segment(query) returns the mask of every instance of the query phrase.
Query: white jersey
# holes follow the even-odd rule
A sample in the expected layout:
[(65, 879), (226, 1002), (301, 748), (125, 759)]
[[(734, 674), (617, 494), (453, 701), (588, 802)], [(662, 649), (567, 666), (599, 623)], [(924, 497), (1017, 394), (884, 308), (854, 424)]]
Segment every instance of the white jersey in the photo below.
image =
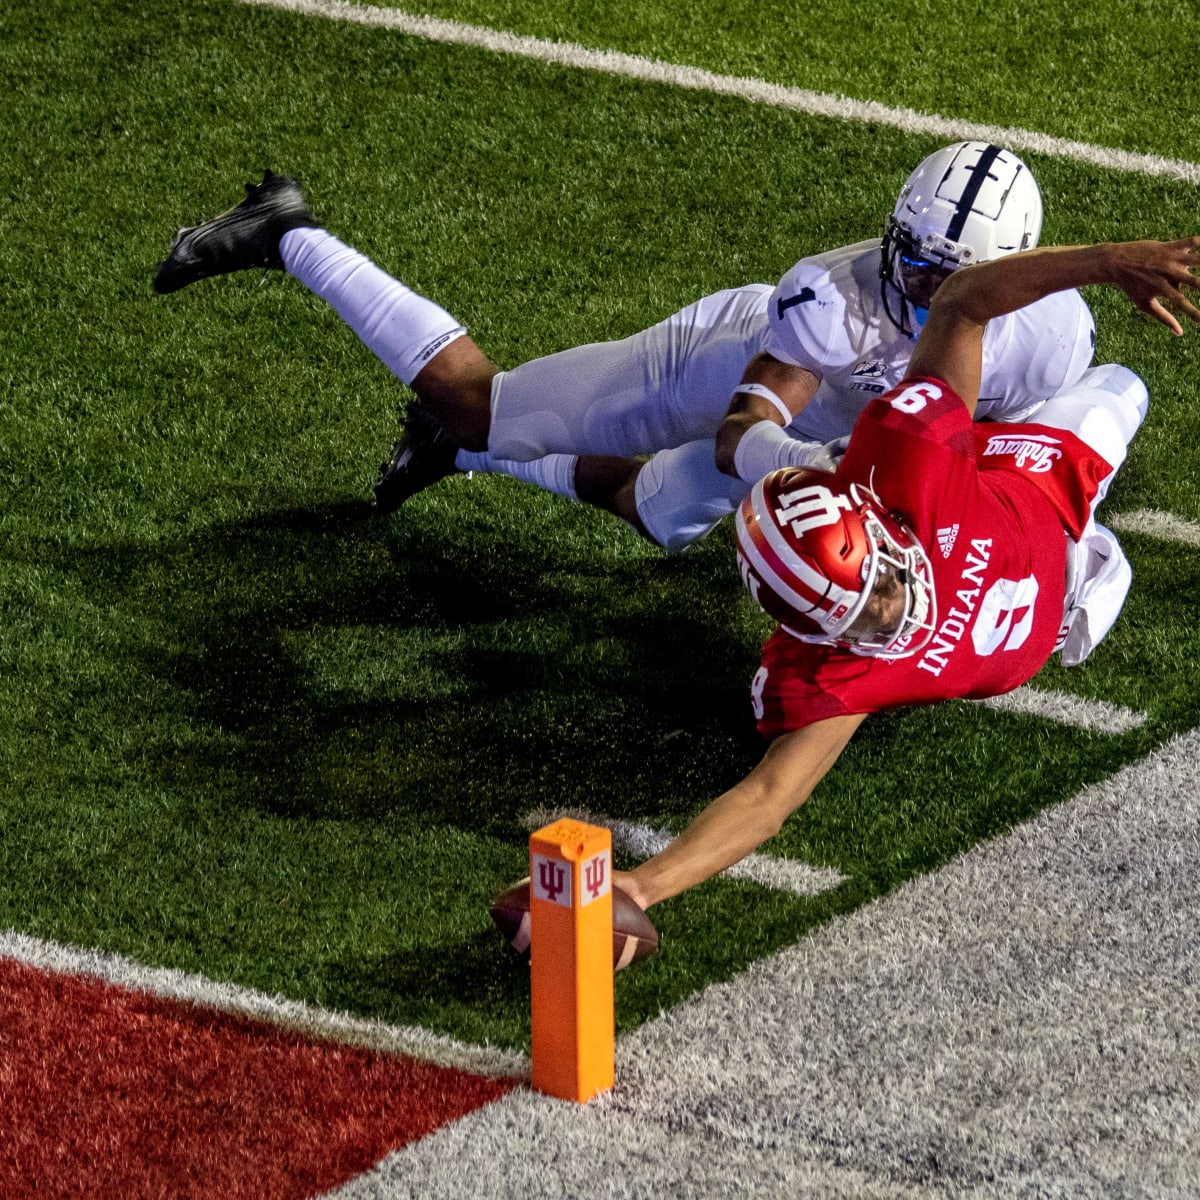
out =
[[(816, 441), (829, 441), (847, 434), (870, 400), (897, 385), (904, 376), (915, 342), (896, 327), (884, 309), (880, 280), (880, 241), (869, 240), (801, 260), (784, 275), (769, 302), (763, 350), (779, 360), (809, 370), (822, 379), (815, 397), (791, 426), (801, 437)], [(1066, 290), (988, 323), (984, 338), (982, 380), (976, 418), (1024, 422), (1044, 400), (1076, 382), (1092, 360), (1095, 323), (1078, 290)]]
[[(641, 523), (659, 545), (676, 550), (700, 538), (737, 507), (747, 484), (717, 470), (713, 441), (744, 368), (759, 351), (811, 371), (822, 380), (813, 399), (789, 427), (801, 455), (804, 444), (829, 442), (848, 435), (866, 404), (902, 380), (916, 342), (896, 328), (884, 310), (879, 271), (881, 243), (874, 239), (799, 261), (774, 289), (758, 284), (713, 294), (631, 338), (573, 348), (498, 374), (493, 381), (490, 466), (477, 468), (506, 470), (499, 460), (527, 462), (558, 454), (654, 455), (636, 476), (635, 499)], [(1094, 326), (1091, 314), (1077, 291), (1065, 291), (988, 324), (984, 339), (982, 389), (976, 416), (1005, 421), (1030, 421), (1047, 399), (1077, 385), (1091, 360)]]

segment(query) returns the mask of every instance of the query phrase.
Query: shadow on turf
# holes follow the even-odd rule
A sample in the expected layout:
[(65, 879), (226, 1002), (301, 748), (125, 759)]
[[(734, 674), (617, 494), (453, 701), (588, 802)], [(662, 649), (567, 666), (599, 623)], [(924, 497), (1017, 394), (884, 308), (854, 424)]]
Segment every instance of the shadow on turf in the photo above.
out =
[[(141, 672), (154, 703), (121, 719), (145, 727), (138, 752), (168, 788), (291, 817), (358, 819), (435, 815), (439, 822), (518, 837), (522, 812), (543, 803), (659, 820), (672, 803), (687, 805), (739, 778), (759, 750), (745, 699), (755, 649), (724, 615), (745, 602), (729, 555), (722, 550), (674, 559), (621, 554), (621, 529), (585, 538), (544, 516), (536, 535), (515, 542), (483, 521), (378, 520), (362, 502), (284, 511), (170, 541), (37, 553), (53, 557), (95, 609), (136, 617), (143, 634), (120, 652), (121, 668)], [(176, 719), (171, 737), (158, 733), (164, 704)], [(598, 561), (593, 548), (600, 540), (610, 548)]]
[[(529, 961), (505, 946), (497, 930), (490, 929), (450, 944), (400, 951), (370, 960), (353, 959), (333, 965), (327, 974), (328, 1002), (333, 1007), (344, 1006), (388, 1013), (389, 1020), (422, 1025), (463, 1037), (463, 1023), (479, 1022), (481, 1015), (514, 1006), (518, 1015), (511, 1030), (505, 1031), (508, 1040), (517, 1045), (524, 1039), (529, 990)], [(478, 1031), (467, 1030), (466, 1036), (487, 1040), (488, 1028), (481, 1023)]]

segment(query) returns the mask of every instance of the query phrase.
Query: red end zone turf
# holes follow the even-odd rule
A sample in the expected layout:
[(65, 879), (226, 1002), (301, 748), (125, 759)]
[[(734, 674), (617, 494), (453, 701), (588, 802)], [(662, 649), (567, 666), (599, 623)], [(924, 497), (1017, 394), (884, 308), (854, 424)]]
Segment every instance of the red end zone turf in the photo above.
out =
[(55, 1197), (210, 1197), (224, 1200), (298, 1200), (336, 1187), (398, 1148), (506, 1093), (516, 1081), (482, 1077), (401, 1057), (318, 1042), (252, 1021), (116, 988), (96, 980), (45, 973), (12, 960), (0, 958), (0, 1195), (9, 1200)]

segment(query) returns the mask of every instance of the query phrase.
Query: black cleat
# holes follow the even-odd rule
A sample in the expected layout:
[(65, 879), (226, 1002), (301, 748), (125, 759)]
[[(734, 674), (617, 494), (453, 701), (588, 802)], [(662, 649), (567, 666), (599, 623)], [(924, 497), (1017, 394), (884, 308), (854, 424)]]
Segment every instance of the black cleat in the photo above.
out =
[(374, 486), (374, 509), (381, 515), (393, 512), (412, 496), (457, 471), (455, 460), (458, 448), (436, 419), (418, 400), (409, 404), (402, 435), (393, 445), (390, 455), (381, 465), (378, 479)]
[(268, 170), (259, 185), (246, 184), (246, 198), (232, 209), (197, 226), (179, 230), (168, 257), (159, 267), (152, 286), (158, 293), (171, 293), (200, 279), (250, 268), (284, 269), (279, 250), (279, 239), (291, 228), (318, 226), (307, 208), (299, 183), (294, 179), (275, 175)]

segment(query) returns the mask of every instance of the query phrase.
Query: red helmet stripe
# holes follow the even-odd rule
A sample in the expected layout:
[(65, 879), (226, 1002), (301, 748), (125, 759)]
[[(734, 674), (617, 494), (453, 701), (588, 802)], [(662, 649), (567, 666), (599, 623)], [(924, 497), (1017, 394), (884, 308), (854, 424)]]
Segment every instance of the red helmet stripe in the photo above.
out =
[(751, 568), (767, 588), (798, 615), (806, 615), (829, 633), (837, 633), (848, 620), (848, 614), (862, 598), (860, 594), (842, 589), (794, 551), (785, 533), (774, 520), (762, 518), (771, 511), (764, 486), (765, 480), (760, 480), (753, 488), (749, 499), (753, 509), (751, 521), (744, 519), (745, 506), (738, 511), (737, 522), (740, 547)]
[(790, 563), (779, 555), (764, 535), (763, 524), (755, 515), (745, 526), (739, 510), (739, 545), (751, 568), (761, 581), (775, 596), (798, 614), (810, 614), (821, 603), (823, 592), (810, 590), (802, 594), (793, 589), (789, 581), (795, 581), (795, 574), (790, 568)]

